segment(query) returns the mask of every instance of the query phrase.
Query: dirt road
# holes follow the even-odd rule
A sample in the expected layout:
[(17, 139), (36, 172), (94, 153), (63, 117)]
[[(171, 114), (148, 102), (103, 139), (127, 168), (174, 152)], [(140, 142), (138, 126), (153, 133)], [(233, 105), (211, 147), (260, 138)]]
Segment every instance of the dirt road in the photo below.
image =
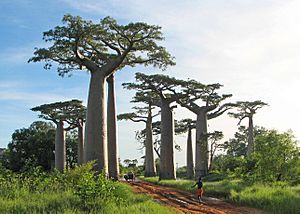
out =
[(195, 195), (190, 193), (170, 188), (166, 187), (159, 186), (154, 184), (138, 180), (138, 181), (128, 183), (133, 187), (135, 192), (139, 193), (143, 193), (151, 196), (158, 202), (167, 206), (169, 206), (175, 209), (180, 213), (201, 214), (201, 213), (210, 214), (265, 214), (265, 212), (252, 208), (236, 206), (220, 200), (214, 198), (206, 197), (203, 198), (204, 203), (200, 204), (198, 202)]

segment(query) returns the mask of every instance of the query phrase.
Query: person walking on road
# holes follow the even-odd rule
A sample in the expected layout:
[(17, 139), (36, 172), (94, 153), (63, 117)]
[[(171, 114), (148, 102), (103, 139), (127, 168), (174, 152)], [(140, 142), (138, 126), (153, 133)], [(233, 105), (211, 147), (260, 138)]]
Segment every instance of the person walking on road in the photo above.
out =
[(200, 176), (198, 182), (195, 183), (192, 187), (198, 186), (197, 187), (196, 193), (199, 203), (202, 203), (203, 201), (202, 199), (203, 195), (203, 191), (204, 193), (203, 188), (203, 184), (202, 179)]

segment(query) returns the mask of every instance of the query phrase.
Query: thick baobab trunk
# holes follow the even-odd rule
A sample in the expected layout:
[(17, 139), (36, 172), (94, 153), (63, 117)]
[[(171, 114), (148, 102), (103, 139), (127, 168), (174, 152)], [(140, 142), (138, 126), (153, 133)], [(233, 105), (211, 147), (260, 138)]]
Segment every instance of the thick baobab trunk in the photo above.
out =
[(107, 79), (108, 85), (108, 96), (107, 117), (107, 131), (108, 149), (107, 147), (108, 153), (108, 167), (109, 177), (116, 179), (118, 179), (119, 175), (118, 151), (117, 140), (116, 110), (116, 106), (115, 87), (114, 76), (113, 74)]
[(186, 160), (187, 162), (187, 178), (191, 179), (194, 178), (194, 167), (193, 158), (192, 141), (192, 130), (190, 126), (188, 130), (187, 147)]
[(56, 125), (57, 125), (55, 139), (55, 168), (61, 172), (63, 172), (66, 166), (66, 151), (65, 138), (65, 134), (63, 125), (63, 121), (59, 121)]
[(161, 141), (160, 162), (160, 169), (159, 178), (162, 179), (176, 179), (176, 175), (174, 161), (174, 125), (173, 112), (171, 108), (170, 107), (170, 103), (162, 99), (161, 102)]
[(196, 138), (195, 159), (195, 176), (196, 178), (201, 177), (207, 175), (208, 171), (208, 151), (207, 130), (207, 115), (205, 111), (201, 111), (197, 114), (196, 129)]
[(145, 157), (145, 177), (149, 177), (156, 176), (156, 169), (154, 157), (154, 148), (153, 144), (152, 125), (152, 118), (151, 109), (150, 107), (148, 114), (148, 116), (146, 124), (146, 134)]
[(106, 174), (108, 173), (107, 160), (107, 135), (105, 103), (105, 78), (104, 74), (100, 71), (95, 71), (91, 73), (87, 109), (87, 114), (85, 130), (84, 158), (85, 162), (96, 160), (95, 170), (100, 171), (104, 170)]
[(254, 136), (253, 129), (254, 131), (253, 122), (253, 118), (251, 115), (249, 118), (248, 134), (248, 141), (247, 152), (247, 156), (251, 155), (251, 154), (254, 150)]
[(78, 165), (83, 164), (84, 162), (83, 156), (84, 154), (84, 144), (83, 129), (83, 125), (81, 121), (80, 124), (78, 126), (78, 162), (77, 160)]

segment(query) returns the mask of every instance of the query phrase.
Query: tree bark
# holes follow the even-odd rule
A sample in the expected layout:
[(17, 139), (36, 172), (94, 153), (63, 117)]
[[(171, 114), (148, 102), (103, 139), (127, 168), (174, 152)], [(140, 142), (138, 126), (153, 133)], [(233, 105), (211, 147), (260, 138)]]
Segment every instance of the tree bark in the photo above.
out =
[(148, 111), (148, 113), (146, 125), (146, 132), (145, 159), (145, 177), (151, 177), (156, 176), (156, 169), (154, 157), (153, 134), (152, 136), (152, 119), (151, 104)]
[(91, 76), (89, 90), (87, 109), (87, 114), (85, 130), (84, 158), (85, 163), (86, 162), (95, 160), (96, 162), (95, 170), (100, 171), (104, 170), (104, 174), (108, 174), (107, 159), (107, 135), (105, 103), (105, 77), (104, 72), (101, 72), (101, 70), (91, 72)]
[(247, 152), (247, 156), (251, 155), (254, 150), (254, 136), (253, 129), (254, 131), (253, 122), (253, 118), (251, 115), (249, 118), (248, 134), (248, 141)]
[(197, 115), (196, 126), (196, 138), (195, 159), (195, 177), (201, 177), (207, 175), (208, 171), (208, 161), (209, 157), (208, 152), (207, 129), (207, 114), (205, 110), (200, 110)]
[(84, 152), (84, 144), (83, 129), (83, 125), (81, 121), (80, 124), (78, 126), (78, 158), (77, 162), (79, 166), (80, 165), (84, 163), (84, 158), (83, 160)]
[(187, 147), (187, 151), (186, 155), (188, 156), (186, 156), (187, 164), (186, 162), (187, 166), (187, 178), (189, 179), (193, 179), (194, 177), (194, 167), (193, 158), (192, 141), (192, 130), (190, 126), (188, 130)]
[(63, 125), (63, 121), (59, 121), (56, 125), (57, 125), (55, 139), (55, 168), (61, 172), (63, 172), (66, 166), (66, 151), (65, 138), (65, 134)]
[(208, 170), (211, 171), (213, 166), (213, 162), (214, 152), (214, 143), (211, 143), (210, 150), (210, 160), (209, 158), (210, 162), (209, 160), (209, 166)]
[(160, 161), (160, 168), (159, 179), (176, 179), (176, 174), (174, 162), (174, 123), (173, 112), (171, 108), (170, 107), (170, 103), (165, 100), (166, 99), (161, 99), (161, 140)]
[(116, 106), (115, 85), (114, 76), (113, 74), (107, 79), (108, 85), (108, 96), (107, 117), (107, 125), (108, 149), (108, 167), (109, 177), (116, 179), (118, 179), (119, 175), (119, 171), (118, 152), (117, 138), (116, 111)]

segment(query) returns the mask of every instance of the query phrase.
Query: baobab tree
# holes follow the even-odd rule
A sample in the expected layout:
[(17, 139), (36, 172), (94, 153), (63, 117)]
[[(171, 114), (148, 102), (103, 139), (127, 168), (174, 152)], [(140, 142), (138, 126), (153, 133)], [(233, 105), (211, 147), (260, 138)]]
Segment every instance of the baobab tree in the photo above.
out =
[[(155, 121), (157, 122), (152, 122), (152, 126), (151, 124), (152, 129), (150, 130), (152, 134), (152, 138), (153, 148), (155, 152), (159, 159), (160, 157), (160, 137), (161, 133), (160, 129), (161, 123), (160, 121)], [(141, 130), (136, 131), (135, 137), (138, 142), (142, 144), (142, 148), (140, 149), (146, 148), (146, 144), (147, 132), (149, 132), (149, 130), (147, 130), (146, 128)], [(176, 146), (175, 147), (176, 149)]]
[(175, 97), (171, 94), (167, 92), (167, 87), (172, 88), (177, 87), (178, 84), (176, 79), (163, 75), (148, 75), (137, 72), (135, 76), (137, 83), (123, 83), (123, 86), (128, 89), (141, 89), (147, 92), (151, 92), (157, 94), (159, 97), (159, 103), (157, 103), (161, 110), (161, 136), (160, 159), (160, 164), (159, 179), (176, 179), (176, 176), (174, 160), (174, 126), (173, 109), (177, 106), (171, 104), (175, 101)]
[(145, 103), (149, 105), (146, 107), (135, 107), (133, 108), (137, 110), (136, 112), (120, 114), (118, 115), (118, 119), (121, 120), (130, 120), (134, 122), (143, 122), (146, 124), (145, 149), (145, 177), (151, 177), (156, 175), (156, 170), (154, 156), (153, 151), (154, 153), (153, 141), (152, 126), (152, 122), (153, 118), (157, 116), (158, 114), (153, 115), (152, 112), (153, 108), (153, 102), (155, 102), (152, 96), (148, 93), (139, 93), (137, 92), (132, 102), (147, 102)]
[(178, 132), (183, 133), (188, 132), (187, 140), (186, 153), (186, 158), (187, 174), (187, 178), (191, 179), (194, 178), (194, 162), (193, 158), (192, 139), (192, 129), (196, 128), (196, 121), (195, 121), (191, 119), (184, 119), (178, 122), (178, 129), (177, 127)]
[(77, 142), (77, 154), (78, 158), (77, 162), (79, 165), (84, 163), (84, 139), (83, 126), (85, 122), (86, 118), (86, 107), (82, 105), (82, 101), (76, 100), (72, 100), (70, 103), (71, 107), (70, 111), (65, 112), (65, 121), (70, 125), (70, 129), (77, 128), (78, 139)]
[[(156, 121), (152, 123), (152, 131), (154, 139), (153, 141), (154, 149), (159, 159), (160, 157), (160, 153), (161, 141), (159, 136), (161, 136), (161, 121)], [(136, 135), (135, 137), (138, 142), (140, 142), (145, 148), (145, 144), (146, 134), (147, 130), (145, 129), (137, 131), (136, 130)], [(183, 133), (181, 127), (176, 120), (174, 120), (175, 126), (175, 135)], [(175, 143), (177, 142), (173, 142), (176, 144), (174, 146), (177, 151), (182, 151), (181, 146)]]
[[(81, 104), (82, 102), (78, 100), (70, 100), (72, 101), (58, 102), (48, 104), (44, 104), (30, 109), (33, 111), (39, 111), (40, 113), (39, 117), (44, 119), (49, 120), (56, 124), (55, 145), (55, 168), (62, 172), (64, 171), (66, 162), (66, 154), (65, 135), (65, 131), (71, 130), (76, 127), (74, 121), (79, 121), (84, 115), (84, 108)], [(64, 121), (70, 124), (68, 127), (64, 128)]]
[(249, 122), (248, 127), (248, 140), (247, 151), (246, 155), (248, 156), (251, 155), (254, 150), (254, 132), (253, 117), (255, 113), (256, 115), (257, 110), (267, 105), (269, 105), (268, 104), (259, 100), (257, 100), (252, 102), (246, 101), (240, 101), (236, 102), (237, 113), (233, 112), (229, 112), (228, 114), (233, 117), (239, 119), (238, 125), (240, 125), (243, 119), (248, 118)]
[(49, 69), (53, 62), (58, 63), (57, 70), (59, 75), (63, 76), (76, 70), (87, 69), (91, 74), (88, 96), (87, 113), (85, 131), (85, 162), (93, 160), (96, 160), (96, 169), (108, 172), (107, 161), (107, 123), (105, 111), (105, 85), (106, 79), (120, 69), (126, 66), (133, 66), (140, 64), (147, 66), (151, 65), (159, 68), (164, 69), (169, 65), (174, 65), (173, 57), (164, 48), (156, 43), (164, 39), (162, 36), (161, 27), (140, 22), (123, 25), (118, 24), (117, 21), (110, 17), (105, 17), (99, 23), (83, 20), (80, 16), (65, 15), (63, 19), (63, 26), (58, 26), (44, 33), (43, 39), (47, 42), (51, 43), (50, 47), (35, 49), (34, 56), (28, 62), (34, 62), (45, 61), (44, 69)]
[(116, 105), (115, 84), (115, 79), (114, 74), (112, 74), (107, 78), (108, 88), (108, 93), (107, 114), (107, 137), (108, 145), (107, 143), (108, 155), (108, 169), (109, 177), (117, 180), (119, 177), (119, 168), (118, 153), (117, 134), (117, 130)]
[[(195, 80), (189, 80), (185, 81), (181, 81), (181, 85), (182, 89), (180, 93), (178, 93), (173, 89), (168, 89), (175, 94), (177, 98), (176, 101), (182, 106), (186, 108), (197, 115), (196, 124), (196, 137), (195, 160), (195, 177), (201, 177), (207, 175), (208, 171), (208, 163), (209, 159), (207, 135), (207, 121), (211, 119), (215, 118), (221, 115), (231, 108), (232, 104), (229, 103), (221, 104), (224, 100), (232, 96), (231, 94), (225, 94), (219, 95), (216, 91), (222, 87), (222, 85), (218, 83), (214, 84), (209, 84), (205, 85)], [(203, 103), (203, 105), (196, 103), (197, 100), (201, 100)]]

